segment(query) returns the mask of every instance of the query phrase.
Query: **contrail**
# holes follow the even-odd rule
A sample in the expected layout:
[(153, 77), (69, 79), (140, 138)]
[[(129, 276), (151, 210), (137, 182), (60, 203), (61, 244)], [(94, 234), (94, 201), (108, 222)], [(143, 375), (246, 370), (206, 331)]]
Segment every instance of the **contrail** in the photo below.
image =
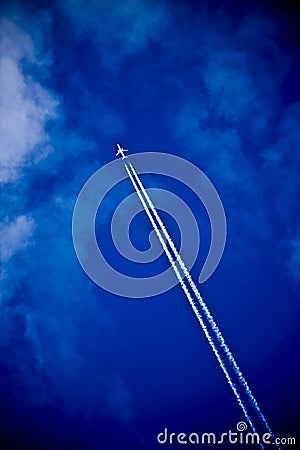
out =
[(206, 337), (214, 352), (221, 366), (230, 385), (234, 392), (248, 422), (251, 426), (254, 432), (256, 432), (254, 425), (252, 422), (236, 388), (232, 381), (230, 376), (222, 359), (220, 356), (211, 336), (210, 335), (205, 324), (204, 325), (203, 319), (198, 310), (195, 302), (191, 296), (185, 283), (167, 246), (163, 239), (162, 235), (155, 222), (148, 207), (145, 202), (132, 175), (129, 170), (125, 163), (125, 167), (128, 174), (137, 193), (140, 200), (151, 223), (162, 246), (173, 269), (179, 282), (191, 305), (194, 312), (200, 323), (202, 327)]
[[(249, 414), (247, 407), (230, 375), (229, 371), (220, 354), (204, 322), (202, 317), (197, 308), (197, 304), (192, 297), (183, 279), (186, 277), (189, 285), (197, 299), (203, 313), (209, 324), (214, 335), (217, 339), (229, 364), (238, 378), (239, 383), (243, 388), (245, 393), (253, 407), (257, 415), (263, 422), (264, 426), (275, 442), (275, 439), (270, 427), (263, 414), (244, 377), (224, 339), (207, 306), (201, 296), (184, 263), (154, 206), (138, 176), (134, 168), (129, 161), (128, 165), (125, 161), (125, 167), (128, 174), (150, 221), (183, 290), (186, 295), (212, 349), (225, 375), (228, 382), (234, 393), (247, 421), (251, 427), (254, 433), (256, 433), (256, 428)], [(166, 240), (174, 254), (175, 260), (172, 256), (165, 241)], [(183, 278), (176, 265), (177, 261), (184, 275)], [(260, 443), (260, 447), (264, 448), (264, 444)]]

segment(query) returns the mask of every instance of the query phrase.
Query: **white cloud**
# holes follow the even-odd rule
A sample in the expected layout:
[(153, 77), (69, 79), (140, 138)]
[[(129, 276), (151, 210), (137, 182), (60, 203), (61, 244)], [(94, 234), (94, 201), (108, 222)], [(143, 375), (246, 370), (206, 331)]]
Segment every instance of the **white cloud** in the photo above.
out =
[(24, 64), (41, 64), (36, 57), (34, 49), (34, 44), (30, 36), (8, 19), (2, 19), (0, 23), (0, 151), (0, 183), (15, 181), (21, 174), (22, 168), (26, 165), (38, 162), (40, 158), (45, 157), (52, 149), (49, 142), (49, 137), (45, 130), (45, 125), (48, 120), (55, 117), (55, 110), (57, 102), (50, 93), (29, 76), (23, 73)]
[(3, 263), (7, 263), (14, 255), (18, 251), (26, 248), (30, 243), (30, 238), (32, 237), (35, 225), (33, 219), (24, 215), (20, 215), (10, 222), (7, 220), (0, 225), (0, 261)]

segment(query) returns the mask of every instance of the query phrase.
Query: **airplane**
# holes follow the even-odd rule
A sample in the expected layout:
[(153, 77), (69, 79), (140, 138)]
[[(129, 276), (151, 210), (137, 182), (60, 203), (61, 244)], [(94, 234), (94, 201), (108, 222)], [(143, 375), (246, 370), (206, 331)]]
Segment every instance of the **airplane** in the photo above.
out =
[(123, 160), (127, 158), (127, 156), (123, 153), (129, 150), (128, 149), (124, 149), (119, 145), (121, 144), (117, 144), (118, 152), (117, 150), (116, 156), (121, 155)]

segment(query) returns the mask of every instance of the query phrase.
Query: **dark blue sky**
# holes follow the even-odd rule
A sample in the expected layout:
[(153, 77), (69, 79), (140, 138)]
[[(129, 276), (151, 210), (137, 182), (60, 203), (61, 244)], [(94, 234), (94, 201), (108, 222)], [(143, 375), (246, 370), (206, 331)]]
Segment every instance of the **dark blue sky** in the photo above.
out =
[[(114, 158), (116, 142), (120, 142), (133, 153), (155, 151), (172, 153), (192, 161), (210, 178), (219, 193), (226, 211), (228, 234), (224, 255), (215, 274), (200, 288), (277, 437), (296, 436), (299, 428), (299, 343), (300, 221), (299, 206), (300, 184), (300, 112), (299, 13), (290, 2), (186, 1), (84, 1), (66, 0), (62, 2), (2, 2), (0, 12), (0, 163), (1, 203), (0, 246), (0, 449), (67, 450), (156, 449), (156, 435), (166, 427), (172, 432), (226, 432), (244, 418), (179, 286), (155, 298), (135, 300), (118, 297), (99, 288), (84, 274), (73, 249), (71, 223), (74, 204), (83, 185), (94, 172)], [(145, 186), (169, 188), (190, 203), (199, 223), (202, 245), (192, 273), (197, 280), (209, 245), (209, 227), (197, 199), (171, 180), (145, 175)], [(99, 243), (108, 246), (111, 216), (118, 203), (133, 190), (126, 180), (108, 198), (101, 213)], [(137, 217), (131, 239), (140, 250), (145, 249), (150, 227), (145, 217)], [(156, 268), (143, 266), (137, 276), (150, 276)], [(177, 241), (180, 234), (170, 218), (164, 216)], [(130, 272), (135, 266), (124, 264), (124, 271)], [(156, 270), (167, 264), (162, 258)], [(120, 262), (116, 255), (111, 262)]]

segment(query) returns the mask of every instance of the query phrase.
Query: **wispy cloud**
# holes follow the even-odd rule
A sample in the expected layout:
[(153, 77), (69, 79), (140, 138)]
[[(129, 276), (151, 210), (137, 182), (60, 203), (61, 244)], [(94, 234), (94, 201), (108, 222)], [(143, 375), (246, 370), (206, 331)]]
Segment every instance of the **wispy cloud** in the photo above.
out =
[(286, 266), (292, 279), (299, 283), (300, 277), (299, 231), (300, 206), (297, 198), (300, 187), (300, 181), (299, 177), (300, 169), (300, 147), (298, 126), (300, 119), (300, 102), (294, 102), (284, 109), (282, 115), (276, 126), (275, 140), (271, 146), (267, 148), (263, 154), (264, 164), (261, 173), (267, 187), (271, 201), (274, 220), (279, 221), (282, 227), (283, 233), (282, 238), (278, 240), (280, 251), (279, 263), (280, 265), (282, 256), (286, 262)]
[[(248, 232), (249, 239), (264, 239), (276, 241), (277, 253), (281, 247), (289, 248), (288, 242), (294, 242), (295, 236), (296, 193), (299, 189), (299, 137), (297, 123), (299, 123), (299, 108), (297, 104), (286, 105), (283, 100), (280, 87), (284, 82), (290, 68), (293, 56), (281, 50), (276, 43), (276, 37), (279, 31), (277, 23), (260, 13), (245, 16), (242, 20), (235, 22), (222, 10), (217, 14), (209, 16), (207, 7), (203, 5), (204, 31), (203, 40), (197, 39), (193, 42), (194, 59), (202, 62), (192, 68), (197, 74), (197, 86), (194, 81), (195, 77), (181, 76), (177, 83), (178, 94), (177, 101), (177, 112), (174, 121), (170, 121), (170, 129), (189, 154), (197, 157), (203, 167), (221, 189), (221, 194), (225, 203), (230, 209), (231, 226), (238, 228), (240, 233)], [(285, 231), (278, 240), (273, 222), (272, 203)], [(290, 256), (287, 250), (285, 256), (286, 268), (290, 267)], [(274, 197), (270, 203), (270, 191)], [(293, 260), (298, 257), (294, 251)], [(195, 19), (190, 18), (192, 24)], [(210, 27), (206, 26), (208, 20)]]
[(36, 163), (52, 151), (50, 140), (45, 127), (48, 121), (56, 116), (57, 101), (50, 92), (24, 71), (25, 65), (40, 65), (31, 36), (19, 28), (13, 21), (2, 17), (0, 24), (0, 92), (1, 99), (0, 116), (0, 183), (13, 182), (21, 176), (23, 167)]
[[(39, 15), (38, 19), (17, 13), (3, 16), (0, 23), (0, 94), (1, 98), (0, 121), (0, 180), (3, 188), (1, 194), (5, 210), (1, 211), (0, 240), (0, 258), (2, 265), (0, 282), (3, 317), (0, 335), (1, 347), (10, 351), (1, 353), (1, 364), (22, 367), (22, 373), (14, 376), (15, 395), (23, 405), (42, 405), (58, 397), (69, 415), (80, 408), (87, 416), (97, 413), (100, 406), (102, 414), (123, 422), (132, 417), (130, 393), (114, 364), (108, 362), (102, 367), (106, 352), (106, 337), (112, 332), (114, 320), (108, 314), (99, 301), (99, 293), (95, 292), (78, 265), (71, 238), (71, 225), (72, 209), (82, 183), (98, 165), (95, 156), (95, 143), (83, 134), (86, 129), (66, 131), (64, 126), (53, 135), (49, 123), (56, 119), (62, 124), (63, 119), (57, 106), (65, 100), (47, 87), (52, 49), (42, 50), (50, 14)], [(122, 120), (101, 101), (93, 103), (96, 109), (88, 116), (87, 111), (94, 98), (80, 76), (78, 80), (87, 109), (83, 113), (87, 121), (94, 121), (101, 133), (111, 136), (112, 129), (120, 131), (123, 127)], [(89, 384), (88, 389), (83, 389), (87, 379)]]
[(166, 4), (163, 2), (147, 2), (135, 0), (128, 2), (117, 1), (111, 2), (107, 0), (101, 1), (93, 0), (83, 7), (82, 3), (72, 0), (68, 0), (58, 5), (73, 21), (76, 33), (83, 36), (87, 33), (92, 33), (100, 47), (99, 49), (103, 63), (112, 70), (118, 70), (119, 66), (128, 55), (133, 55), (145, 49), (152, 40), (162, 38), (162, 32), (166, 27)]
[(6, 263), (12, 258), (14, 254), (20, 250), (24, 250), (30, 243), (30, 238), (32, 237), (34, 228), (34, 222), (32, 218), (23, 215), (15, 218), (13, 221), (9, 222), (7, 220), (0, 224), (0, 259), (2, 263)]

